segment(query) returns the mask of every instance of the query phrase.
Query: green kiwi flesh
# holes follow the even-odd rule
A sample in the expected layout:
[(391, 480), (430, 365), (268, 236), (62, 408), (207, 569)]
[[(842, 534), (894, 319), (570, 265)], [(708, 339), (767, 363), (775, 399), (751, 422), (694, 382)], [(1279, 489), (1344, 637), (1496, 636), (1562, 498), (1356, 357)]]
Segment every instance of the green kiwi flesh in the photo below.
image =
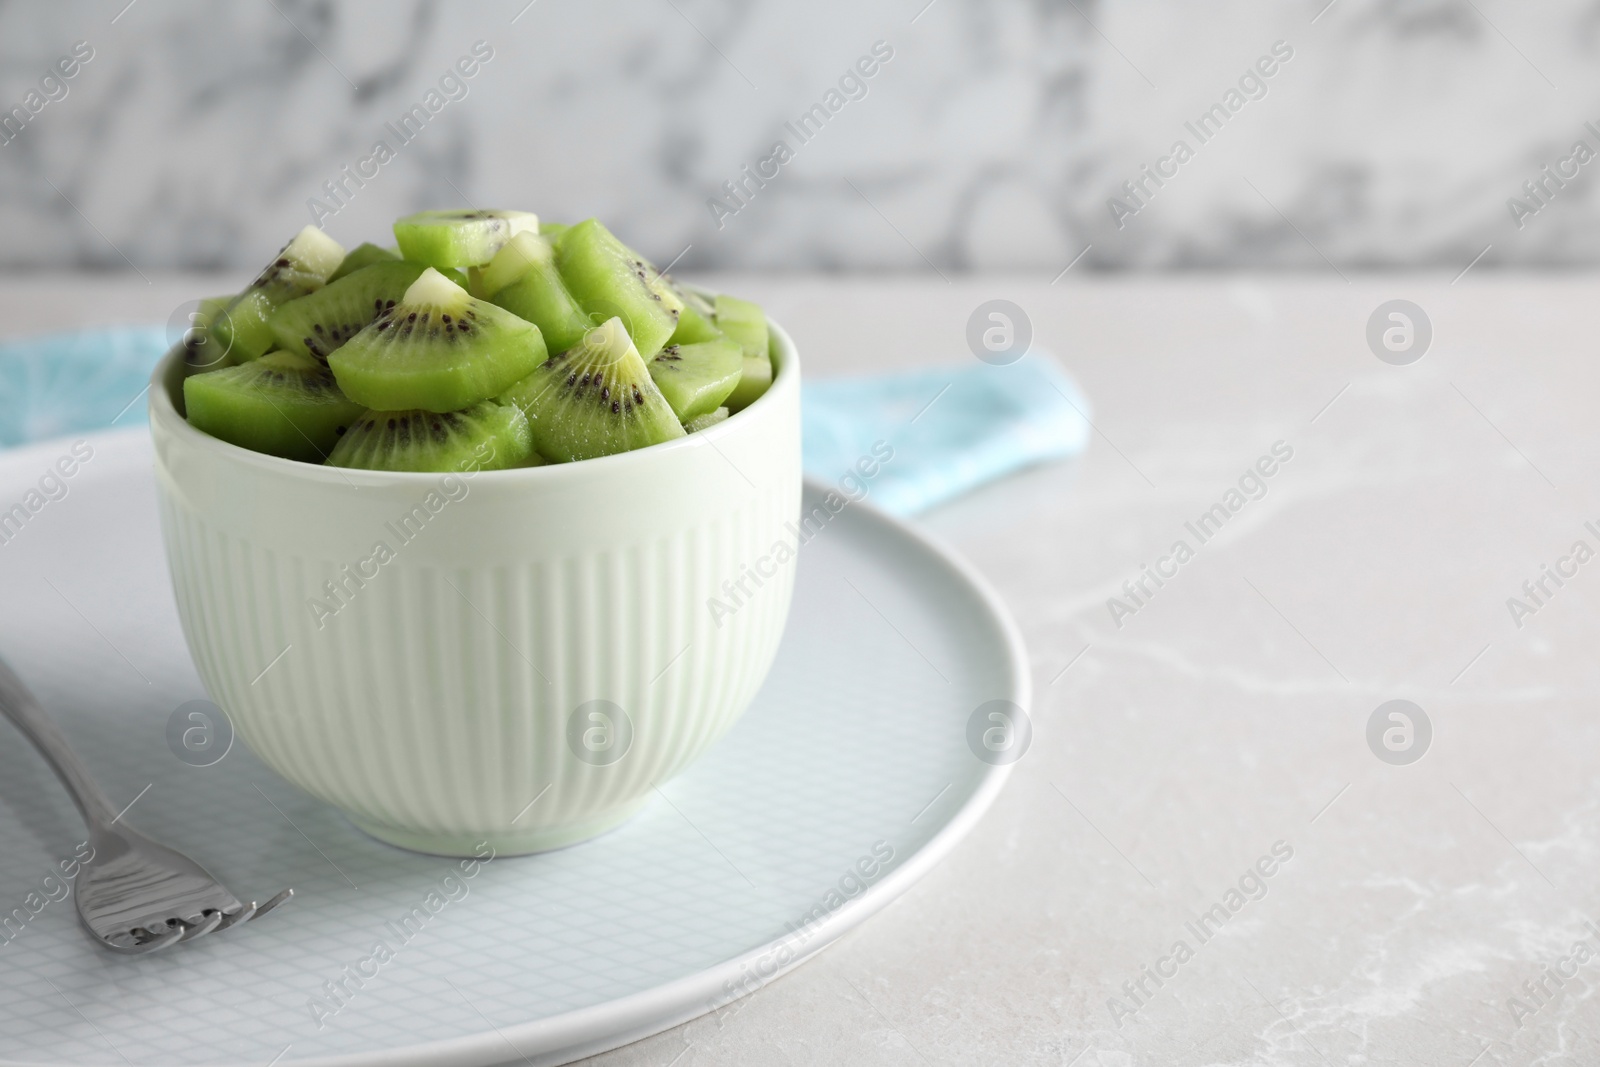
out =
[(651, 377), (679, 419), (684, 422), (714, 411), (721, 406), (742, 379), (743, 351), (737, 343), (723, 338), (699, 343), (669, 345), (648, 362)]
[(277, 306), (321, 288), (345, 257), (345, 249), (315, 226), (307, 226), (289, 242), (253, 282), (228, 305), (212, 332), (233, 359), (242, 362), (256, 358), (275, 347), (275, 338), (268, 324), (271, 313)]
[(670, 285), (683, 303), (676, 329), (669, 340), (669, 344), (695, 344), (720, 339), (725, 336), (715, 325), (715, 313), (712, 303), (698, 292), (677, 284), (673, 278), (663, 275), (663, 279)]
[(722, 294), (715, 296), (714, 308), (716, 325), (729, 339), (740, 343), (744, 354), (743, 368), (740, 380), (725, 402), (732, 412), (740, 411), (762, 395), (770, 387), (773, 377), (773, 367), (770, 355), (770, 337), (764, 312), (757, 304)]
[(674, 334), (683, 302), (654, 267), (610, 233), (598, 220), (592, 218), (574, 225), (561, 235), (555, 245), (557, 267), (569, 291), (594, 322), (619, 316), (639, 353), (646, 359), (658, 352)]
[(499, 249), (518, 233), (527, 231), (538, 232), (538, 216), (527, 212), (490, 210), (454, 210), (450, 211), (424, 211), (398, 220), (394, 225), (394, 232), (403, 258), (438, 268), (469, 267), (488, 263)]
[(715, 298), (713, 307), (716, 328), (742, 346), (747, 357), (767, 356), (769, 347), (768, 330), (764, 311), (756, 304), (720, 293)]
[(420, 264), (391, 259), (358, 270), (326, 285), (317, 291), (283, 304), (272, 313), (269, 324), (278, 343), (282, 348), (326, 362), (328, 356), (372, 322), (381, 312), (398, 304), (408, 289), (427, 268)]
[(521, 233), (505, 246), (479, 276), (478, 283), (491, 302), (538, 326), (550, 353), (562, 353), (577, 344), (594, 325), (567, 288), (555, 266), (553, 249), (548, 239), (540, 235)]
[(727, 419), (731, 411), (726, 407), (719, 407), (715, 411), (699, 416), (687, 421), (684, 426), (687, 433), (695, 433), (709, 428)]
[(418, 212), (394, 223), (395, 247), (364, 242), (347, 251), (315, 225), (303, 228), (241, 293), (201, 300), (180, 342), (185, 414), (197, 429), (244, 448), (299, 460), (394, 471), (438, 471), (529, 466), (604, 456), (649, 446), (716, 426), (769, 391), (776, 373), (776, 339), (759, 304), (686, 286), (664, 274), (593, 218), (577, 223), (541, 222), (533, 212), (464, 210)]
[(515, 236), (500, 249), (487, 265), (470, 268), (468, 274), (470, 284), (469, 289), (474, 295), (484, 299), (490, 299), (498, 292), (519, 279), (537, 265), (553, 265), (553, 250), (550, 240), (537, 233), (525, 232)]
[(327, 280), (327, 284), (331, 284), (368, 266), (400, 260), (398, 252), (383, 248), (369, 242), (364, 243), (347, 253), (340, 265)]
[(745, 356), (743, 360), (744, 366), (743, 372), (739, 376), (739, 384), (735, 386), (724, 402), (730, 411), (742, 411), (758, 400), (772, 385), (772, 361), (765, 356)]
[(654, 383), (620, 318), (615, 317), (590, 331), (579, 344), (548, 359), (534, 372), (503, 394), (500, 400), (515, 404), (527, 414), (536, 450), (550, 461), (568, 462), (628, 451), (684, 436), (685, 430)]
[(459, 410), (496, 395), (535, 371), (547, 358), (547, 350), (538, 328), (499, 307), (476, 299), (434, 269), (426, 269), (404, 293), (400, 302), (378, 314), (374, 321), (329, 355), (328, 363), (345, 394), (367, 407), (388, 412), (416, 408), (442, 413)]
[(279, 351), (238, 366), (197, 374), (185, 379), (183, 388), (186, 417), (193, 426), (215, 437), (254, 451), (320, 464), (334, 448), (341, 432), (362, 414), (362, 406), (347, 399), (326, 367), (307, 357)]
[(235, 299), (235, 293), (202, 299), (190, 319), (191, 326), (183, 335), (183, 342), (186, 374), (194, 374), (236, 365), (228, 350), (213, 332), (213, 327), (226, 312), (226, 308)]
[(514, 406), (484, 400), (463, 410), (439, 413), (425, 410), (366, 411), (348, 428), (326, 461), (330, 466), (388, 471), (453, 472), (502, 469), (537, 464), (526, 416)]

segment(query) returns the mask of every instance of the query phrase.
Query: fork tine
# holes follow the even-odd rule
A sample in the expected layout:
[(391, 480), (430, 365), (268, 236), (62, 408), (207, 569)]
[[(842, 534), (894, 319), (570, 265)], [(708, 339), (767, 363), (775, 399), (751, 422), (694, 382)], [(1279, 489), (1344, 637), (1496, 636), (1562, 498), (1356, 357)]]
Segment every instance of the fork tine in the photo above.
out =
[(185, 930), (181, 925), (171, 929), (154, 941), (146, 943), (143, 947), (143, 951), (152, 952), (168, 948), (182, 940)]
[(293, 896), (293, 890), (289, 889), (277, 894), (264, 905), (259, 905), (253, 902), (232, 912), (226, 913), (222, 921), (215, 929), (221, 931), (242, 923), (249, 921), (279, 905)]
[(252, 920), (260, 917), (273, 909), (286, 902), (294, 896), (294, 891), (291, 887), (280, 892), (258, 907), (252, 916)]
[(179, 926), (185, 930), (180, 939), (184, 941), (195, 939), (211, 932), (218, 927), (224, 917), (222, 911), (213, 911), (198, 924), (192, 926), (181, 922)]
[(248, 917), (252, 920), (258, 918), (290, 899), (294, 896), (294, 890), (290, 888), (282, 891), (270, 899), (264, 904), (254, 909), (253, 914)]

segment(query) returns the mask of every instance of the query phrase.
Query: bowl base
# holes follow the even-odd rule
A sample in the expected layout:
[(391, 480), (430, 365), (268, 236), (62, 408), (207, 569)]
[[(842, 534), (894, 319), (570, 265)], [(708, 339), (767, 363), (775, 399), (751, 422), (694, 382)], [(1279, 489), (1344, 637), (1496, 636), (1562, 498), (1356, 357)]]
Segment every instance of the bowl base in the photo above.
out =
[(527, 855), (561, 848), (582, 842), (616, 828), (644, 807), (651, 795), (647, 795), (579, 822), (525, 831), (496, 831), (473, 833), (437, 833), (400, 828), (348, 815), (351, 822), (364, 833), (384, 843), (415, 852), (453, 858), (482, 858), (485, 844), (492, 849), (495, 857)]

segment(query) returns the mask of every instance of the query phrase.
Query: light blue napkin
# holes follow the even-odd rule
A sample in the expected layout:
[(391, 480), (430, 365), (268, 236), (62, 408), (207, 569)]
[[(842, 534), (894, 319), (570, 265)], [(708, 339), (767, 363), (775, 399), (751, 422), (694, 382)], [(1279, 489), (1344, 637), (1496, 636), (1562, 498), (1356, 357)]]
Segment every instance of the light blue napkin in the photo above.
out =
[(64, 435), (137, 425), (147, 419), (145, 390), (154, 365), (171, 345), (163, 327), (118, 327), (0, 342), (0, 448)]
[(1079, 454), (1088, 444), (1090, 406), (1070, 377), (1048, 355), (1032, 354), (1004, 367), (977, 363), (888, 374), (809, 381), (803, 385), (803, 444), (805, 473), (828, 482), (844, 484), (849, 496), (864, 497), (883, 510), (902, 516), (915, 514), (1025, 466)]
[[(847, 477), (849, 493), (897, 515), (911, 515), (1022, 467), (1079, 453), (1087, 444), (1089, 405), (1072, 380), (1051, 358), (1035, 353), (1010, 366), (971, 365), (808, 382), (803, 387), (804, 465), (807, 474), (835, 485)], [(145, 387), (153, 367), (171, 343), (162, 327), (119, 327), (0, 342), (0, 447), (69, 434), (136, 425), (146, 419)]]

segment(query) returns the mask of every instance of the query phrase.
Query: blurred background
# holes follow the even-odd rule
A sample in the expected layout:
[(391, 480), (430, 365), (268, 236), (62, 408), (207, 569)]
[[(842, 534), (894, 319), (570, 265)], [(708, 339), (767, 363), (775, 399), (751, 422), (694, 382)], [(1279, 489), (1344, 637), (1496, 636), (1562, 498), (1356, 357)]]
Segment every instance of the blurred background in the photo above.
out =
[[(1552, 267), (1589, 266), (1597, 260), (1595, 196), (1574, 143), (1597, 151), (1600, 5), (1593, 0), (1218, 0), (833, 0), (793, 5), (764, 0), (499, 0), (495, 3), (155, 0), (23, 4), (0, 4), (0, 194), (0, 270), (239, 270), (259, 265), (300, 226), (316, 220), (345, 245), (386, 238), (389, 221), (412, 210), (466, 205), (529, 208), (554, 221), (598, 215), (653, 259), (689, 270), (965, 272), (1289, 267), (1322, 272), (1379, 268)], [(1203, 141), (1187, 128), (1216, 104), (1226, 109)], [(804, 140), (785, 124), (821, 107)], [(1162, 163), (1182, 139), (1193, 158)], [(1163, 185), (1142, 176), (1145, 164), (1167, 171)], [(776, 173), (759, 187), (743, 168)], [(1138, 201), (1123, 183), (1143, 179)]]

